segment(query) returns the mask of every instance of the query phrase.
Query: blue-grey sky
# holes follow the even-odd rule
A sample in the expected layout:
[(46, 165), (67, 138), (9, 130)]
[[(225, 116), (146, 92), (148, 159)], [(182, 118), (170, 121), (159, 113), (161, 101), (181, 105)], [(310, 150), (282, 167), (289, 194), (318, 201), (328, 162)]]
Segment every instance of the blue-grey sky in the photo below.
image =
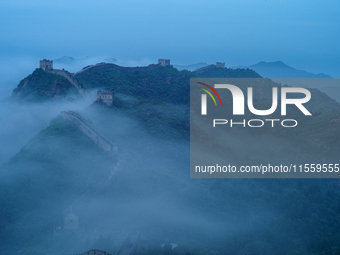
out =
[(173, 64), (190, 64), (200, 62), (213, 63), (217, 61), (225, 62), (227, 66), (250, 65), (262, 61), (275, 61), (280, 60), (293, 67), (317, 73), (323, 72), (340, 78), (340, 2), (332, 0), (187, 0), (126, 0), (122, 1), (112, 0), (53, 1), (39, 0), (0, 0), (0, 46), (2, 59), (18, 59), (25, 57), (36, 59), (42, 58), (55, 59), (66, 55), (77, 58), (90, 57), (112, 57), (124, 62), (133, 60), (141, 63), (156, 62), (158, 58), (170, 58)]

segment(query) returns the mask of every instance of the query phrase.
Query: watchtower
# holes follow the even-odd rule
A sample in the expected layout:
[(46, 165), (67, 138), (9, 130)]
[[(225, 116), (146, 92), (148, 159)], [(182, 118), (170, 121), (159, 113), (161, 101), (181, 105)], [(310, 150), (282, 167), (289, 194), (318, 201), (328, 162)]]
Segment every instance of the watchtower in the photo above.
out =
[(170, 66), (170, 59), (158, 59), (158, 64), (160, 64), (162, 66)]
[(67, 230), (73, 230), (78, 229), (78, 217), (71, 212), (65, 216), (64, 219), (64, 229)]
[(97, 93), (97, 100), (99, 100), (103, 101), (106, 105), (111, 106), (113, 102), (114, 92), (112, 91), (103, 91), (99, 90)]
[(226, 68), (225, 67), (225, 62), (221, 63), (223, 62), (216, 62), (216, 67)]
[(40, 66), (38, 66), (44, 70), (44, 71), (49, 70), (53, 70), (53, 62), (52, 60), (42, 59), (44, 60), (40, 60)]

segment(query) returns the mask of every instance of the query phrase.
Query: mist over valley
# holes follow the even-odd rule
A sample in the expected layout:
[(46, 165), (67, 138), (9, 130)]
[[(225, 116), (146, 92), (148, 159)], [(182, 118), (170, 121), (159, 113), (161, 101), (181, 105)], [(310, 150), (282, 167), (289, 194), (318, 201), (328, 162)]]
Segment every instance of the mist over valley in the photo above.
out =
[[(153, 64), (146, 66), (123, 67), (114, 63), (103, 62), (60, 74), (60, 67), (38, 68), (17, 83), (17, 87), (1, 101), (0, 116), (2, 124), (0, 130), (1, 147), (0, 190), (0, 242), (1, 254), (82, 254), (95, 248), (113, 254), (122, 254), (127, 250), (133, 254), (296, 254), (335, 254), (339, 249), (339, 219), (340, 206), (339, 183), (336, 179), (200, 179), (190, 178), (190, 78), (207, 77), (236, 78), (262, 78), (259, 74), (249, 69), (236, 69), (213, 66), (196, 71), (179, 70), (170, 65)], [(314, 119), (307, 119), (297, 110), (291, 109), (290, 115), (302, 122), (300, 126), (288, 132), (283, 128), (262, 130), (240, 129), (218, 130), (227, 143), (212, 140), (206, 150), (207, 155), (220, 146), (227, 152), (225, 159), (235, 164), (256, 164), (263, 161), (278, 164), (292, 162), (337, 162), (339, 153), (340, 104), (315, 88), (310, 90), (313, 96), (307, 107), (313, 114)], [(280, 85), (268, 79), (253, 86), (256, 106), (266, 109), (271, 102), (271, 87)], [(202, 146), (207, 146), (206, 134), (196, 127)], [(231, 108), (232, 100), (225, 103)], [(246, 118), (253, 116), (247, 111)]]

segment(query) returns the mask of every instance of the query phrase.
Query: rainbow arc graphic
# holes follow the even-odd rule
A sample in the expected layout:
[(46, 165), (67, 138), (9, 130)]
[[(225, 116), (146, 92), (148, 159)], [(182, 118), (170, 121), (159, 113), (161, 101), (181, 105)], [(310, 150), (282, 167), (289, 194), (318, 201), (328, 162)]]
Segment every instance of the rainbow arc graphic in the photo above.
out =
[[(207, 84), (201, 82), (197, 82), (200, 84), (205, 86), (211, 90), (217, 97), (222, 107), (222, 102), (220, 97), (216, 90), (211, 86)], [(204, 88), (199, 88), (202, 90), (206, 92), (213, 100), (215, 104), (216, 107), (217, 105), (217, 103), (214, 97), (211, 92)]]

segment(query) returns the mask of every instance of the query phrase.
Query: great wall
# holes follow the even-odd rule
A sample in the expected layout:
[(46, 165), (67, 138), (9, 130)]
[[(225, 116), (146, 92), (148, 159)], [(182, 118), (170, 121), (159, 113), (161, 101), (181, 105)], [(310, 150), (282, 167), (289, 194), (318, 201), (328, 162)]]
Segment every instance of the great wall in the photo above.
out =
[(74, 76), (77, 76), (87, 72), (93, 69), (95, 69), (99, 67), (114, 67), (119, 70), (126, 70), (133, 71), (148, 70), (153, 69), (158, 67), (162, 64), (151, 64), (147, 66), (139, 67), (125, 67), (110, 63), (98, 63), (98, 64), (85, 67), (81, 70), (75, 73), (74, 72)]
[[(77, 231), (78, 227), (78, 217), (73, 214), (72, 207), (77, 211), (88, 199), (110, 185), (112, 179), (117, 170), (121, 167), (122, 162), (126, 160), (121, 154), (118, 158), (117, 153), (118, 150), (116, 145), (105, 137), (80, 115), (72, 111), (62, 111), (61, 114), (62, 118), (75, 124), (78, 128), (81, 131), (93, 141), (98, 146), (108, 152), (110, 152), (117, 156), (117, 160), (116, 164), (112, 168), (107, 177), (98, 183), (93, 188), (88, 190), (72, 202), (72, 205), (68, 206), (64, 211), (64, 220), (58, 224), (54, 223), (54, 235), (63, 234), (66, 230)], [(112, 64), (100, 63), (93, 66), (86, 67), (79, 72), (72, 74), (64, 70), (53, 69), (53, 62), (45, 59), (40, 62), (40, 67), (46, 72), (60, 75), (66, 78), (74, 87), (78, 89), (79, 93), (85, 97), (87, 97), (86, 93), (82, 87), (74, 77), (74, 76), (90, 70), (92, 68), (105, 65), (114, 65)], [(140, 242), (140, 233), (131, 232), (127, 235), (114, 255), (135, 255)], [(113, 255), (105, 251), (94, 249), (78, 255)], [(152, 69), (160, 65), (164, 65), (164, 61), (156, 65), (151, 65), (147, 67), (142, 67), (142, 69)], [(97, 93), (97, 100), (102, 98), (102, 94), (108, 96), (107, 93), (101, 91)], [(133, 70), (137, 68), (124, 67), (116, 66), (119, 68)], [(110, 93), (112, 101), (113, 92)], [(168, 60), (167, 65), (171, 63)], [(71, 220), (68, 223), (69, 216)]]
[(120, 66), (115, 64), (102, 62), (95, 65), (90, 65), (85, 67), (81, 70), (75, 73), (74, 72), (74, 76), (79, 75), (92, 69), (99, 67), (108, 66), (106, 67), (114, 66), (116, 69), (121, 70), (137, 71), (138, 70), (146, 70), (153, 69), (159, 66), (170, 66), (170, 59), (158, 59), (158, 64), (151, 64), (147, 66), (139, 67), (126, 67)]
[[(62, 111), (61, 114), (62, 118), (71, 122), (75, 124), (81, 132), (82, 132), (87, 136), (99, 147), (106, 151), (114, 154), (117, 156), (117, 152), (118, 150), (116, 145), (105, 137), (80, 115), (72, 111)], [(117, 162), (112, 168), (107, 177), (96, 185), (91, 189), (87, 191), (75, 200), (72, 205), (68, 206), (71, 208), (79, 208), (82, 203), (91, 196), (108, 186), (114, 174), (117, 170), (124, 158), (123, 156), (117, 157)], [(53, 69), (53, 62), (45, 59), (40, 61), (40, 66), (45, 72), (52, 73), (63, 76), (71, 82), (79, 91), (82, 95), (86, 96), (86, 94), (81, 86), (73, 76), (73, 75), (63, 70)], [(112, 101), (113, 92), (108, 93), (102, 92), (97, 95), (97, 101), (99, 96), (100, 100), (103, 93), (106, 97), (110, 93)]]
[[(85, 231), (78, 225), (78, 216), (75, 215), (83, 210), (84, 210), (84, 205), (86, 205), (90, 198), (102, 191), (110, 185), (114, 175), (118, 170), (122, 168), (121, 164), (125, 161), (125, 157), (122, 155), (118, 155), (117, 146), (102, 135), (89, 123), (80, 115), (71, 111), (62, 111), (61, 116), (65, 119), (75, 124), (79, 129), (99, 146), (116, 158), (116, 162), (112, 167), (107, 176), (93, 187), (85, 192), (77, 198), (72, 201), (72, 204), (67, 207), (63, 212), (63, 219), (56, 220), (54, 223), (54, 236), (62, 235), (71, 231), (71, 233), (75, 233), (85, 239), (94, 237), (92, 231)], [(135, 255), (139, 242), (139, 232), (138, 235), (133, 233), (125, 234), (125, 239), (119, 231), (109, 230), (99, 231), (101, 230), (96, 230), (96, 235), (104, 235), (110, 237), (112, 241), (117, 242), (121, 244), (115, 255)], [(113, 255), (105, 251), (93, 249), (78, 255)]]
[(95, 144), (102, 148), (106, 151), (112, 151), (117, 152), (117, 147), (114, 143), (110, 141), (101, 134), (90, 124), (82, 117), (78, 114), (74, 112), (70, 111), (63, 111), (62, 110), (61, 115), (65, 120), (68, 120), (75, 124), (81, 131), (95, 142)]
[(86, 97), (87, 95), (85, 91), (82, 87), (74, 77), (74, 75), (64, 70), (56, 69), (53, 68), (53, 61), (52, 61), (44, 59), (42, 60), (40, 60), (39, 67), (45, 71), (45, 72), (55, 74), (62, 76), (68, 80), (79, 92), (82, 96)]
[(67, 79), (79, 92), (82, 96), (87, 97), (87, 93), (86, 92), (79, 83), (75, 77), (83, 74), (99, 67), (106, 67), (104, 66), (110, 67), (114, 66), (116, 69), (121, 70), (138, 71), (143, 70), (147, 70), (156, 68), (159, 66), (170, 66), (170, 60), (168, 59), (160, 59), (158, 60), (158, 64), (150, 64), (149, 66), (141, 67), (123, 67), (115, 64), (102, 62), (95, 65), (90, 65), (85, 67), (81, 70), (77, 72), (73, 73), (68, 72), (64, 70), (56, 69), (53, 68), (53, 62), (52, 60), (42, 59), (44, 60), (40, 60), (40, 64), (39, 67), (45, 71), (45, 72), (60, 75)]
[(74, 87), (78, 89), (79, 93), (83, 96), (86, 97), (87, 95), (85, 91), (82, 87), (74, 77), (72, 74), (67, 72), (63, 70), (55, 69), (51, 69), (53, 70), (45, 70), (46, 72), (55, 74), (60, 75), (67, 79)]

